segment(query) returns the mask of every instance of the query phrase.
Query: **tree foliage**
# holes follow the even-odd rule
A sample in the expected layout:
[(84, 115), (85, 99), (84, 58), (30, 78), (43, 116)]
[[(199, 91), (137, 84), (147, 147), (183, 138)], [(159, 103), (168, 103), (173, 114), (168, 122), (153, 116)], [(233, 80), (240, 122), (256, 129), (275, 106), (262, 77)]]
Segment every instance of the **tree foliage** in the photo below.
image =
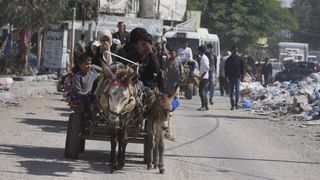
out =
[(235, 44), (242, 48), (245, 48), (256, 42), (258, 38), (270, 36), (276, 32), (283, 29), (294, 29), (298, 27), (296, 22), (290, 13), (288, 9), (281, 7), (281, 3), (277, 0), (265, 0), (261, 1), (243, 0), (188, 0), (188, 8), (192, 10), (200, 10), (203, 12), (202, 19), (202, 26), (207, 27), (213, 33), (218, 34), (221, 40), (222, 47), (227, 48)]
[(295, 35), (295, 40), (298, 41), (302, 42), (306, 42), (310, 44), (311, 48), (318, 49), (320, 48), (320, 5), (318, 0), (295, 0), (293, 4), (293, 6), (292, 11), (299, 24), (299, 29), (294, 33)]
[(1, 19), (0, 21), (0, 25), (11, 23), (17, 28), (21, 29), (30, 28), (37, 28), (45, 26), (63, 19), (67, 12), (67, 1), (63, 0), (0, 0), (0, 15)]
[(82, 19), (83, 15), (84, 9), (86, 10), (85, 19), (94, 19), (96, 16), (97, 0), (34, 0), (0, 0), (0, 26), (9, 23), (13, 23), (14, 26), (19, 29), (32, 28), (34, 29), (47, 26), (53, 23), (57, 23), (62, 20), (71, 19), (72, 17), (72, 7), (77, 7), (77, 19)]

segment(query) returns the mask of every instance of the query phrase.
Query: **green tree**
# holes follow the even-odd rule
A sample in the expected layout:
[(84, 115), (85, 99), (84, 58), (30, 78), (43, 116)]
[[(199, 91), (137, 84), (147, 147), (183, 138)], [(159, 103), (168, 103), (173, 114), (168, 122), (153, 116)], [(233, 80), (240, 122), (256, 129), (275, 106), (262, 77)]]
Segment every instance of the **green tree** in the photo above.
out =
[(18, 63), (16, 67), (23, 69), (25, 69), (27, 64), (26, 63), (29, 45), (33, 31), (40, 31), (40, 28), (49, 26), (50, 24), (55, 23), (62, 19), (67, 14), (68, 8), (67, 9), (68, 4), (67, 1), (61, 0), (6, 0), (1, 0), (0, 3), (0, 26), (10, 23), (14, 28), (20, 35), (19, 58)]
[(293, 6), (292, 11), (299, 24), (299, 28), (294, 34), (294, 38), (296, 41), (309, 43), (310, 47), (314, 49), (320, 49), (320, 6), (319, 1), (315, 0), (295, 0), (293, 4)]
[(71, 7), (77, 7), (77, 19), (81, 19), (85, 9), (85, 19), (94, 19), (97, 15), (96, 11), (97, 7), (97, 0), (0, 0), (0, 26), (8, 23), (12, 23), (16, 28), (23, 29), (30, 27), (34, 29), (47, 26), (51, 24), (60, 22), (61, 20), (72, 19), (72, 12)]
[(213, 33), (218, 34), (221, 40), (221, 44), (223, 48), (228, 48), (234, 44), (242, 48), (246, 48), (250, 45), (254, 44), (260, 37), (267, 37), (272, 35), (276, 32), (283, 29), (293, 29), (297, 28), (297, 23), (290, 13), (288, 9), (281, 7), (281, 3), (277, 0), (251, 1), (253, 0), (204, 0), (206, 1), (198, 0), (188, 0), (188, 8), (193, 10), (195, 9), (203, 11), (202, 26), (206, 27)]
[(49, 0), (0, 0), (0, 18), (1, 16), (0, 25), (8, 23), (12, 23), (16, 28), (20, 29), (31, 28), (35, 29), (46, 26), (50, 24), (55, 23), (64, 18), (68, 10), (67, 5), (68, 7), (68, 2), (63, 0), (53, 0), (55, 1)]
[[(21, 37), (25, 36), (27, 31), (29, 36), (31, 38), (32, 32), (37, 32), (44, 28), (48, 27), (53, 24), (61, 23), (62, 20), (72, 19), (72, 11), (71, 7), (77, 7), (77, 15), (78, 19), (95, 19), (97, 16), (97, 0), (0, 0), (0, 26), (10, 23), (19, 33)], [(23, 38), (20, 38), (20, 57), (19, 64), (21, 68), (24, 68), (26, 64), (26, 56), (30, 38)]]

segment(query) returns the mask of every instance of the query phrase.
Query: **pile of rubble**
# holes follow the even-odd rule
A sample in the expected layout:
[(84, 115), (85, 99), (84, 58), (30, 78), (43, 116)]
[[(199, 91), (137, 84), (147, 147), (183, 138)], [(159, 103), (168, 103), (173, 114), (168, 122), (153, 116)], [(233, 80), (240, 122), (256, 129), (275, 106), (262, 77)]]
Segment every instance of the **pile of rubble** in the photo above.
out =
[(314, 73), (302, 81), (276, 82), (271, 85), (267, 87), (263, 87), (260, 82), (245, 83), (241, 83), (240, 92), (242, 97), (241, 101), (243, 108), (248, 109), (255, 113), (259, 115), (270, 115), (274, 117), (290, 116), (292, 118), (296, 120), (305, 121), (311, 121), (307, 124), (316, 123), (320, 123), (320, 121), (316, 122), (316, 120), (320, 120), (320, 73)]

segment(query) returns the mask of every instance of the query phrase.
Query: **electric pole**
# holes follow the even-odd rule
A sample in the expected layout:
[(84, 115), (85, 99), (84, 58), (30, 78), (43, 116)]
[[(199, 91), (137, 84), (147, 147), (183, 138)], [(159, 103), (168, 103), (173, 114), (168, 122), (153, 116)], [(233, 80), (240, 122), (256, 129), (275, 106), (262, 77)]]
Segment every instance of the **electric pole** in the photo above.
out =
[(72, 25), (72, 31), (71, 46), (71, 55), (70, 62), (71, 60), (70, 65), (71, 67), (69, 68), (72, 68), (74, 64), (74, 57), (75, 41), (75, 28), (76, 12), (76, 7), (74, 7), (72, 8), (73, 12)]

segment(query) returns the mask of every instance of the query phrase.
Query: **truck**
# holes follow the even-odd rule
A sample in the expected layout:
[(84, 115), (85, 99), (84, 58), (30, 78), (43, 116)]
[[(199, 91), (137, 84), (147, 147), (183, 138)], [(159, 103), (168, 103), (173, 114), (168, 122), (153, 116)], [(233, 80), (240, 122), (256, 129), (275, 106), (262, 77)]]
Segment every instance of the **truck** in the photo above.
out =
[(285, 66), (286, 66), (291, 63), (296, 62), (301, 62), (308, 61), (308, 51), (309, 45), (306, 43), (288, 42), (280, 42), (278, 43), (279, 51), (279, 61)]

